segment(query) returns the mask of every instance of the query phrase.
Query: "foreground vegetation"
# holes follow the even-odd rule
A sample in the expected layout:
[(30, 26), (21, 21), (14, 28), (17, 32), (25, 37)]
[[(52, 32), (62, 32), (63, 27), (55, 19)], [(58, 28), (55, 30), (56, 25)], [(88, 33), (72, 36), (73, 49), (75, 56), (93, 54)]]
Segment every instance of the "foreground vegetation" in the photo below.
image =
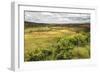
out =
[(55, 24), (43, 24), (29, 23), (25, 23), (25, 33), (24, 38), (25, 42), (24, 59), (26, 61), (37, 61), (54, 60), (65, 60), (69, 59), (67, 60), (74, 59), (85, 59), (90, 58), (90, 25), (88, 24), (61, 24), (63, 25), (57, 24), (59, 25)]

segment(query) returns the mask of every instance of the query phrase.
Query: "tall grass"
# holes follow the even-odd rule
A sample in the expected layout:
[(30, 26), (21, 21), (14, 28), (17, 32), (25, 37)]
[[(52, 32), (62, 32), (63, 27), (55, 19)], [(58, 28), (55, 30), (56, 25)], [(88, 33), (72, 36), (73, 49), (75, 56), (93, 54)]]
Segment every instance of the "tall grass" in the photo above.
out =
[(46, 48), (38, 48), (30, 51), (25, 54), (25, 57), (29, 57), (25, 60), (28, 61), (37, 61), (52, 60), (60, 60), (69, 59), (67, 60), (72, 59), (79, 59), (86, 58), (90, 58), (90, 49), (89, 45), (90, 47), (89, 43), (90, 41), (90, 37), (89, 33), (86, 33), (82, 32), (80, 33), (79, 33), (75, 35), (67, 37), (68, 36), (59, 37), (55, 39), (55, 43), (54, 43), (50, 46)]

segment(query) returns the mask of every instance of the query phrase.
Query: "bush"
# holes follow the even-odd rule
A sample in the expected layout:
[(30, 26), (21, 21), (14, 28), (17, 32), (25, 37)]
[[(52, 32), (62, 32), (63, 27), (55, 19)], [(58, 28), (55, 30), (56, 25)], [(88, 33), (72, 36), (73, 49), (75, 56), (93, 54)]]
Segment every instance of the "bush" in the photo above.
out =
[[(77, 35), (70, 37), (62, 37), (57, 39), (57, 41), (53, 46), (55, 47), (56, 59), (73, 59), (73, 57), (74, 57), (72, 53), (74, 52), (72, 51), (76, 48), (75, 47), (84, 47), (84, 49), (80, 49), (80, 51), (76, 53), (76, 55), (78, 54), (77, 58), (79, 55), (81, 59), (82, 58), (86, 57), (85, 58), (90, 56), (88, 54), (90, 53), (86, 50), (88, 49), (84, 46), (87, 45), (89, 42), (89, 38), (90, 40), (89, 35), (85, 34), (84, 35), (82, 34), (77, 34)], [(77, 49), (78, 49), (79, 48), (77, 48)], [(82, 51), (83, 51), (83, 52), (82, 53)], [(80, 53), (79, 54), (79, 52), (80, 52)], [(75, 54), (74, 54), (74, 55), (75, 55)]]
[(43, 59), (43, 54), (42, 54), (40, 49), (36, 49), (32, 51), (29, 53), (30, 59), (29, 57), (29, 61), (38, 61)]

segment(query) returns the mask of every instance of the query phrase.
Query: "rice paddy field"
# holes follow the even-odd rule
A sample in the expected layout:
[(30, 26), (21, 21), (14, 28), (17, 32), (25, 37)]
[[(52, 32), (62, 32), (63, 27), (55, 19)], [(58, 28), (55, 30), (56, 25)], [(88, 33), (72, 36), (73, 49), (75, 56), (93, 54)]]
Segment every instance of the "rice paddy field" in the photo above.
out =
[(24, 60), (25, 62), (34, 61), (42, 61), (59, 60), (63, 60), (80, 59), (89, 59), (90, 57), (90, 25), (89, 23), (79, 24), (45, 24), (31, 23), (25, 22), (24, 35)]

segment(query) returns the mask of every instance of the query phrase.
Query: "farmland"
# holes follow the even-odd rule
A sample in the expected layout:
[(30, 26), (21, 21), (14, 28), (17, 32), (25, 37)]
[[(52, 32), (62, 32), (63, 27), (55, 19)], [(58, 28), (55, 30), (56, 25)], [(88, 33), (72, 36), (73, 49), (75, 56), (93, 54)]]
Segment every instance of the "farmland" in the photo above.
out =
[(38, 61), (55, 60), (63, 60), (80, 59), (86, 59), (90, 58), (90, 25), (89, 23), (79, 24), (50, 24), (36, 23), (24, 22), (25, 25), (24, 32), (24, 61)]

